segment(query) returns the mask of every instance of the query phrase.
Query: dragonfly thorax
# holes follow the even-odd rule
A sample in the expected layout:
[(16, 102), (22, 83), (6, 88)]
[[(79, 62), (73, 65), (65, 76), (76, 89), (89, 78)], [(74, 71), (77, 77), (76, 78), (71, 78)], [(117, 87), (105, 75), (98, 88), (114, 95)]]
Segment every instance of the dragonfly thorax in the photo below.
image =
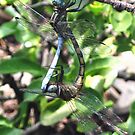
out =
[(45, 91), (43, 92), (46, 93), (55, 93), (57, 96), (58, 97), (66, 101), (72, 100), (71, 99), (76, 97), (79, 93), (79, 89), (73, 85), (69, 85), (59, 84), (48, 84), (48, 85)]
[(66, 38), (66, 34), (64, 34), (68, 32), (66, 32), (67, 30), (67, 25), (68, 25), (66, 20), (67, 16), (67, 14), (66, 10), (61, 8), (61, 9), (56, 8), (54, 11), (54, 12), (50, 20), (50, 23), (52, 27), (53, 27), (56, 32), (56, 33), (60, 34), (63, 38)]
[(76, 97), (79, 93), (79, 89), (72, 85), (66, 85), (62, 84), (64, 85), (59, 85), (59, 96), (57, 92), (57, 94), (60, 98), (66, 101), (72, 100), (71, 99)]

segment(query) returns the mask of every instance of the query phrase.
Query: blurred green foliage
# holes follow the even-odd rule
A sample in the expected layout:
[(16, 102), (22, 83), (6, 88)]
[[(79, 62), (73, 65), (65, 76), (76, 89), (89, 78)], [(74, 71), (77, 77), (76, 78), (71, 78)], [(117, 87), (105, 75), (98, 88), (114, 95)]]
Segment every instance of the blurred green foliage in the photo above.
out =
[[(89, 57), (91, 52), (84, 54), (86, 64), (85, 83), (84, 89), (87, 88), (91, 93), (91, 88), (95, 90), (99, 97), (103, 100), (103, 94), (112, 84), (114, 80), (117, 76), (118, 72), (119, 60), (115, 57), (111, 55), (118, 54), (125, 51), (132, 51), (134, 54), (134, 47), (131, 40), (135, 39), (135, 18), (132, 14), (125, 11), (119, 12), (113, 10), (111, 6), (97, 2), (92, 3), (94, 4), (89, 4), (83, 9), (79, 12), (75, 13), (69, 13), (68, 17), (70, 21), (81, 19), (88, 20), (95, 25), (95, 32), (94, 30), (95, 38), (104, 34), (105, 29), (111, 26), (112, 30), (116, 34), (109, 33), (101, 40), (106, 44), (104, 45), (98, 46), (100, 51), (98, 55), (91, 55), (91, 63)], [(13, 18), (13, 19), (0, 25), (0, 38), (5, 38), (5, 39), (9, 36), (14, 36), (16, 41), (22, 43), (22, 48), (17, 52), (9, 59), (4, 60), (0, 60), (0, 74), (12, 74), (20, 72), (28, 72), (32, 74), (36, 79), (33, 80), (28, 88), (35, 89), (40, 88), (42, 78), (45, 76), (46, 70), (39, 64), (38, 59), (38, 55), (41, 42), (41, 38), (35, 33), (25, 28), (21, 25)], [(24, 93), (24, 100), (19, 106), (20, 111), (18, 117), (13, 121), (8, 121), (5, 117), (0, 116), (0, 131), (2, 135), (11, 134), (16, 134), (18, 135), (22, 133), (21, 127), (22, 129), (24, 126), (24, 121), (26, 117), (28, 106), (30, 102), (36, 102), (40, 111), (40, 122), (45, 125), (51, 125), (56, 123), (61, 120), (65, 117), (69, 116), (71, 112), (69, 110), (66, 106), (65, 102), (59, 99), (56, 99), (48, 103), (45, 98), (41, 96), (28, 93)], [(68, 50), (74, 61), (69, 70), (68, 66), (61, 61), (58, 63), (64, 65), (65, 74), (64, 78), (64, 82), (72, 84), (76, 77), (79, 69), (78, 62), (75, 60), (77, 59), (72, 50), (69, 46), (67, 46)], [(5, 7), (5, 12), (15, 17), (17, 14), (12, 5), (15, 0), (0, 0), (0, 6)], [(133, 126), (135, 122), (134, 113), (135, 108), (133, 103), (131, 110), (130, 115), (128, 122), (128, 130), (131, 135), (135, 132), (135, 126)], [(92, 41), (87, 47), (87, 49), (91, 49), (92, 45)], [(50, 15), (50, 11), (53, 11), (52, 7), (47, 7)], [(84, 46), (83, 42), (82, 40), (81, 45)], [(111, 50), (109, 54), (107, 49)], [(31, 47), (27, 47), (28, 44)], [(94, 101), (91, 101), (94, 105)], [(11, 6), (6, 6), (9, 4)], [(83, 49), (85, 49), (85, 45)], [(78, 128), (79, 131), (79, 125)]]

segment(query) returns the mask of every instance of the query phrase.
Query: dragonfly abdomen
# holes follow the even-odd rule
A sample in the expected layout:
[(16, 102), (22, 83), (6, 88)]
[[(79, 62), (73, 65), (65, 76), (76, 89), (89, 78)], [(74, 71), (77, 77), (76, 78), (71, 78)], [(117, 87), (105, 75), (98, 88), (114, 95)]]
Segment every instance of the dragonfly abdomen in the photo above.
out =
[(78, 76), (75, 81), (74, 84), (75, 87), (80, 91), (83, 85), (84, 78), (85, 68), (85, 63), (82, 52), (80, 49), (75, 37), (74, 36), (70, 28), (67, 29), (67, 30), (69, 34), (70, 35), (72, 36), (69, 36), (70, 39), (73, 44), (75, 50), (79, 61), (80, 66)]

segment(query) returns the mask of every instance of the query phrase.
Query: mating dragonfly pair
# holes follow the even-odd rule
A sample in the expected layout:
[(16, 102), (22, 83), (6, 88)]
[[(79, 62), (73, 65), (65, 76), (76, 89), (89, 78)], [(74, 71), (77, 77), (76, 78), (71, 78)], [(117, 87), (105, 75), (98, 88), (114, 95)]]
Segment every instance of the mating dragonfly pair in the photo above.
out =
[[(74, 35), (70, 26), (70, 24), (67, 20), (67, 13), (70, 12), (77, 12), (79, 11), (89, 3), (89, 0), (54, 0), (52, 1), (54, 8), (55, 6), (54, 11), (49, 22), (48, 22), (46, 18), (29, 6), (24, 4), (20, 1), (19, 1), (15, 4), (15, 8), (18, 10), (23, 7), (30, 13), (35, 14), (44, 20), (44, 25), (46, 25), (50, 24), (50, 25), (58, 36), (58, 46), (56, 52), (56, 53), (50, 67), (44, 79), (43, 79), (41, 88), (44, 95), (51, 94), (55, 93), (57, 97), (58, 97), (70, 103), (70, 108), (74, 113), (74, 115), (81, 124), (81, 127), (90, 129), (91, 127), (88, 127), (91, 120), (96, 122), (92, 122), (92, 124), (92, 128), (96, 127), (100, 126), (101, 128), (106, 127), (108, 127), (108, 130), (112, 132), (116, 131), (117, 132), (121, 134), (126, 134), (126, 133), (116, 126), (113, 123), (106, 114), (107, 112), (107, 108), (103, 105), (101, 101), (91, 93), (83, 91), (82, 90), (84, 80), (85, 68), (85, 63), (82, 52), (79, 47), (78, 43), (75, 36)], [(70, 40), (73, 45), (79, 61), (80, 66), (79, 70), (78, 75), (73, 85), (66, 85), (62, 83), (63, 69), (58, 82), (59, 83), (51, 83), (50, 80), (56, 67), (60, 54), (60, 52), (63, 46), (65, 40)], [(23, 22), (24, 21), (26, 22), (28, 26), (33, 25), (37, 28), (41, 26), (37, 23), (31, 23), (33, 22), (29, 18), (25, 18), (21, 19), (23, 20), (22, 22), (20, 18), (15, 18), (22, 23), (24, 26)], [(45, 34), (43, 31), (36, 31), (42, 36)], [(115, 119), (119, 120), (119, 119), (114, 113), (113, 115), (113, 119)], [(81, 33), (88, 35), (90, 33), (84, 32), (81, 28)], [(90, 36), (87, 36), (85, 40), (90, 39)], [(88, 29), (91, 24), (89, 25), (90, 25), (85, 28)], [(94, 99), (95, 103), (96, 104), (92, 104)], [(96, 119), (100, 118), (100, 122)], [(84, 106), (82, 110), (82, 107), (79, 106)], [(33, 92), (35, 91), (31, 91), (29, 92)]]

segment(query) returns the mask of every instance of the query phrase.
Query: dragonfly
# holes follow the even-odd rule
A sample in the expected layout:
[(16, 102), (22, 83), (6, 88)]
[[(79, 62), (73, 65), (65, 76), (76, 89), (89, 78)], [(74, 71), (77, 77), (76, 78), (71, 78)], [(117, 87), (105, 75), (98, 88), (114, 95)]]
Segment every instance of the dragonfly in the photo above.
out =
[[(69, 0), (67, 3), (64, 1), (53, 0), (53, 4), (55, 8), (54, 12), (51, 18), (50, 24), (58, 34), (58, 46), (55, 57), (54, 58), (54, 62), (52, 62), (51, 67), (48, 72), (46, 76), (43, 80), (41, 88), (44, 94), (50, 93), (55, 93), (57, 97), (58, 97), (66, 101), (70, 104), (70, 109), (74, 111), (76, 107), (77, 113), (74, 113), (76, 118), (77, 118), (82, 125), (83, 129), (87, 127), (87, 123), (91, 120), (94, 119), (94, 115), (92, 118), (93, 113), (96, 117), (100, 117), (100, 122), (101, 120), (102, 125), (110, 127), (111, 131), (116, 131), (122, 134), (126, 134), (126, 133), (111, 123), (105, 113), (97, 113), (97, 109), (103, 108), (102, 109), (106, 110), (106, 109), (100, 101), (99, 99), (94, 96), (90, 93), (85, 94), (85, 92), (81, 92), (83, 84), (84, 78), (85, 68), (85, 64), (82, 52), (81, 51), (74, 35), (72, 31), (68, 25), (67, 18), (67, 12), (75, 12), (80, 10), (81, 0), (79, 6), (75, 9), (71, 9), (67, 10), (67, 8), (72, 7), (75, 3), (77, 1), (73, 1)], [(58, 82), (59, 83), (51, 83), (49, 82), (52, 75), (53, 70), (54, 70), (57, 63), (58, 58), (60, 54), (60, 50), (61, 50), (63, 45), (64, 39), (67, 39), (68, 37), (71, 41), (77, 54), (80, 66), (79, 72), (77, 77), (73, 85), (67, 85), (62, 83), (62, 79), (64, 77), (59, 77), (61, 78)], [(96, 101), (95, 105), (91, 104), (93, 99), (94, 100)], [(74, 101), (78, 101), (78, 103), (74, 105)], [(78, 108), (83, 108), (82, 110)], [(104, 120), (106, 121), (108, 122), (104, 122)], [(63, 76), (63, 72), (62, 75)]]
[[(20, 1), (17, 2), (19, 3), (15, 3), (16, 8), (18, 11), (18, 8), (21, 4), (21, 8), (24, 7), (23, 11), (25, 8), (27, 12), (28, 10), (28, 18), (22, 18), (24, 19), (16, 18), (22, 25), (25, 25), (25, 27), (29, 27), (33, 26), (32, 31), (34, 27), (35, 28), (34, 31), (36, 30), (37, 33), (43, 37), (45, 36), (45, 28), (40, 28), (44, 30), (39, 30), (41, 25), (37, 19), (37, 22), (33, 22), (36, 20), (33, 16), (33, 14), (37, 16), (42, 20), (43, 20), (44, 25), (42, 27), (47, 26), (49, 29), (51, 25), (51, 27), (55, 32), (58, 36), (58, 46), (56, 52), (56, 53), (48, 71), (42, 82), (41, 90), (44, 92), (50, 79), (51, 79), (53, 73), (58, 61), (63, 44), (65, 40), (70, 39), (73, 45), (74, 45), (72, 36), (74, 37), (72, 32), (69, 27), (70, 23), (71, 22), (67, 22), (67, 13), (70, 12), (77, 12), (79, 11), (86, 6), (89, 2), (89, 0), (81, 1), (83, 0), (53, 0), (52, 2), (55, 8), (50, 20), (48, 21), (47, 19), (32, 8), (29, 6), (24, 4)], [(88, 28), (90, 32), (86, 33), (90, 36), (85, 37), (85, 41), (83, 38), (83, 42), (87, 42), (87, 39), (90, 40), (91, 44), (92, 44), (91, 36), (93, 36), (94, 27), (93, 26), (90, 22), (82, 21), (84, 20), (79, 20), (79, 22), (75, 21), (72, 25), (72, 27), (76, 27), (77, 31), (79, 29), (80, 23), (85, 24), (85, 28), (83, 31), (81, 28), (79, 33), (77, 33), (80, 37), (80, 34), (85, 33)], [(75, 45), (74, 48), (77, 53), (78, 48)], [(30, 19), (29, 16), (32, 16), (33, 20)], [(75, 7), (76, 5), (76, 9)], [(21, 12), (20, 10), (19, 12)], [(37, 31), (38, 30), (40, 31)]]

